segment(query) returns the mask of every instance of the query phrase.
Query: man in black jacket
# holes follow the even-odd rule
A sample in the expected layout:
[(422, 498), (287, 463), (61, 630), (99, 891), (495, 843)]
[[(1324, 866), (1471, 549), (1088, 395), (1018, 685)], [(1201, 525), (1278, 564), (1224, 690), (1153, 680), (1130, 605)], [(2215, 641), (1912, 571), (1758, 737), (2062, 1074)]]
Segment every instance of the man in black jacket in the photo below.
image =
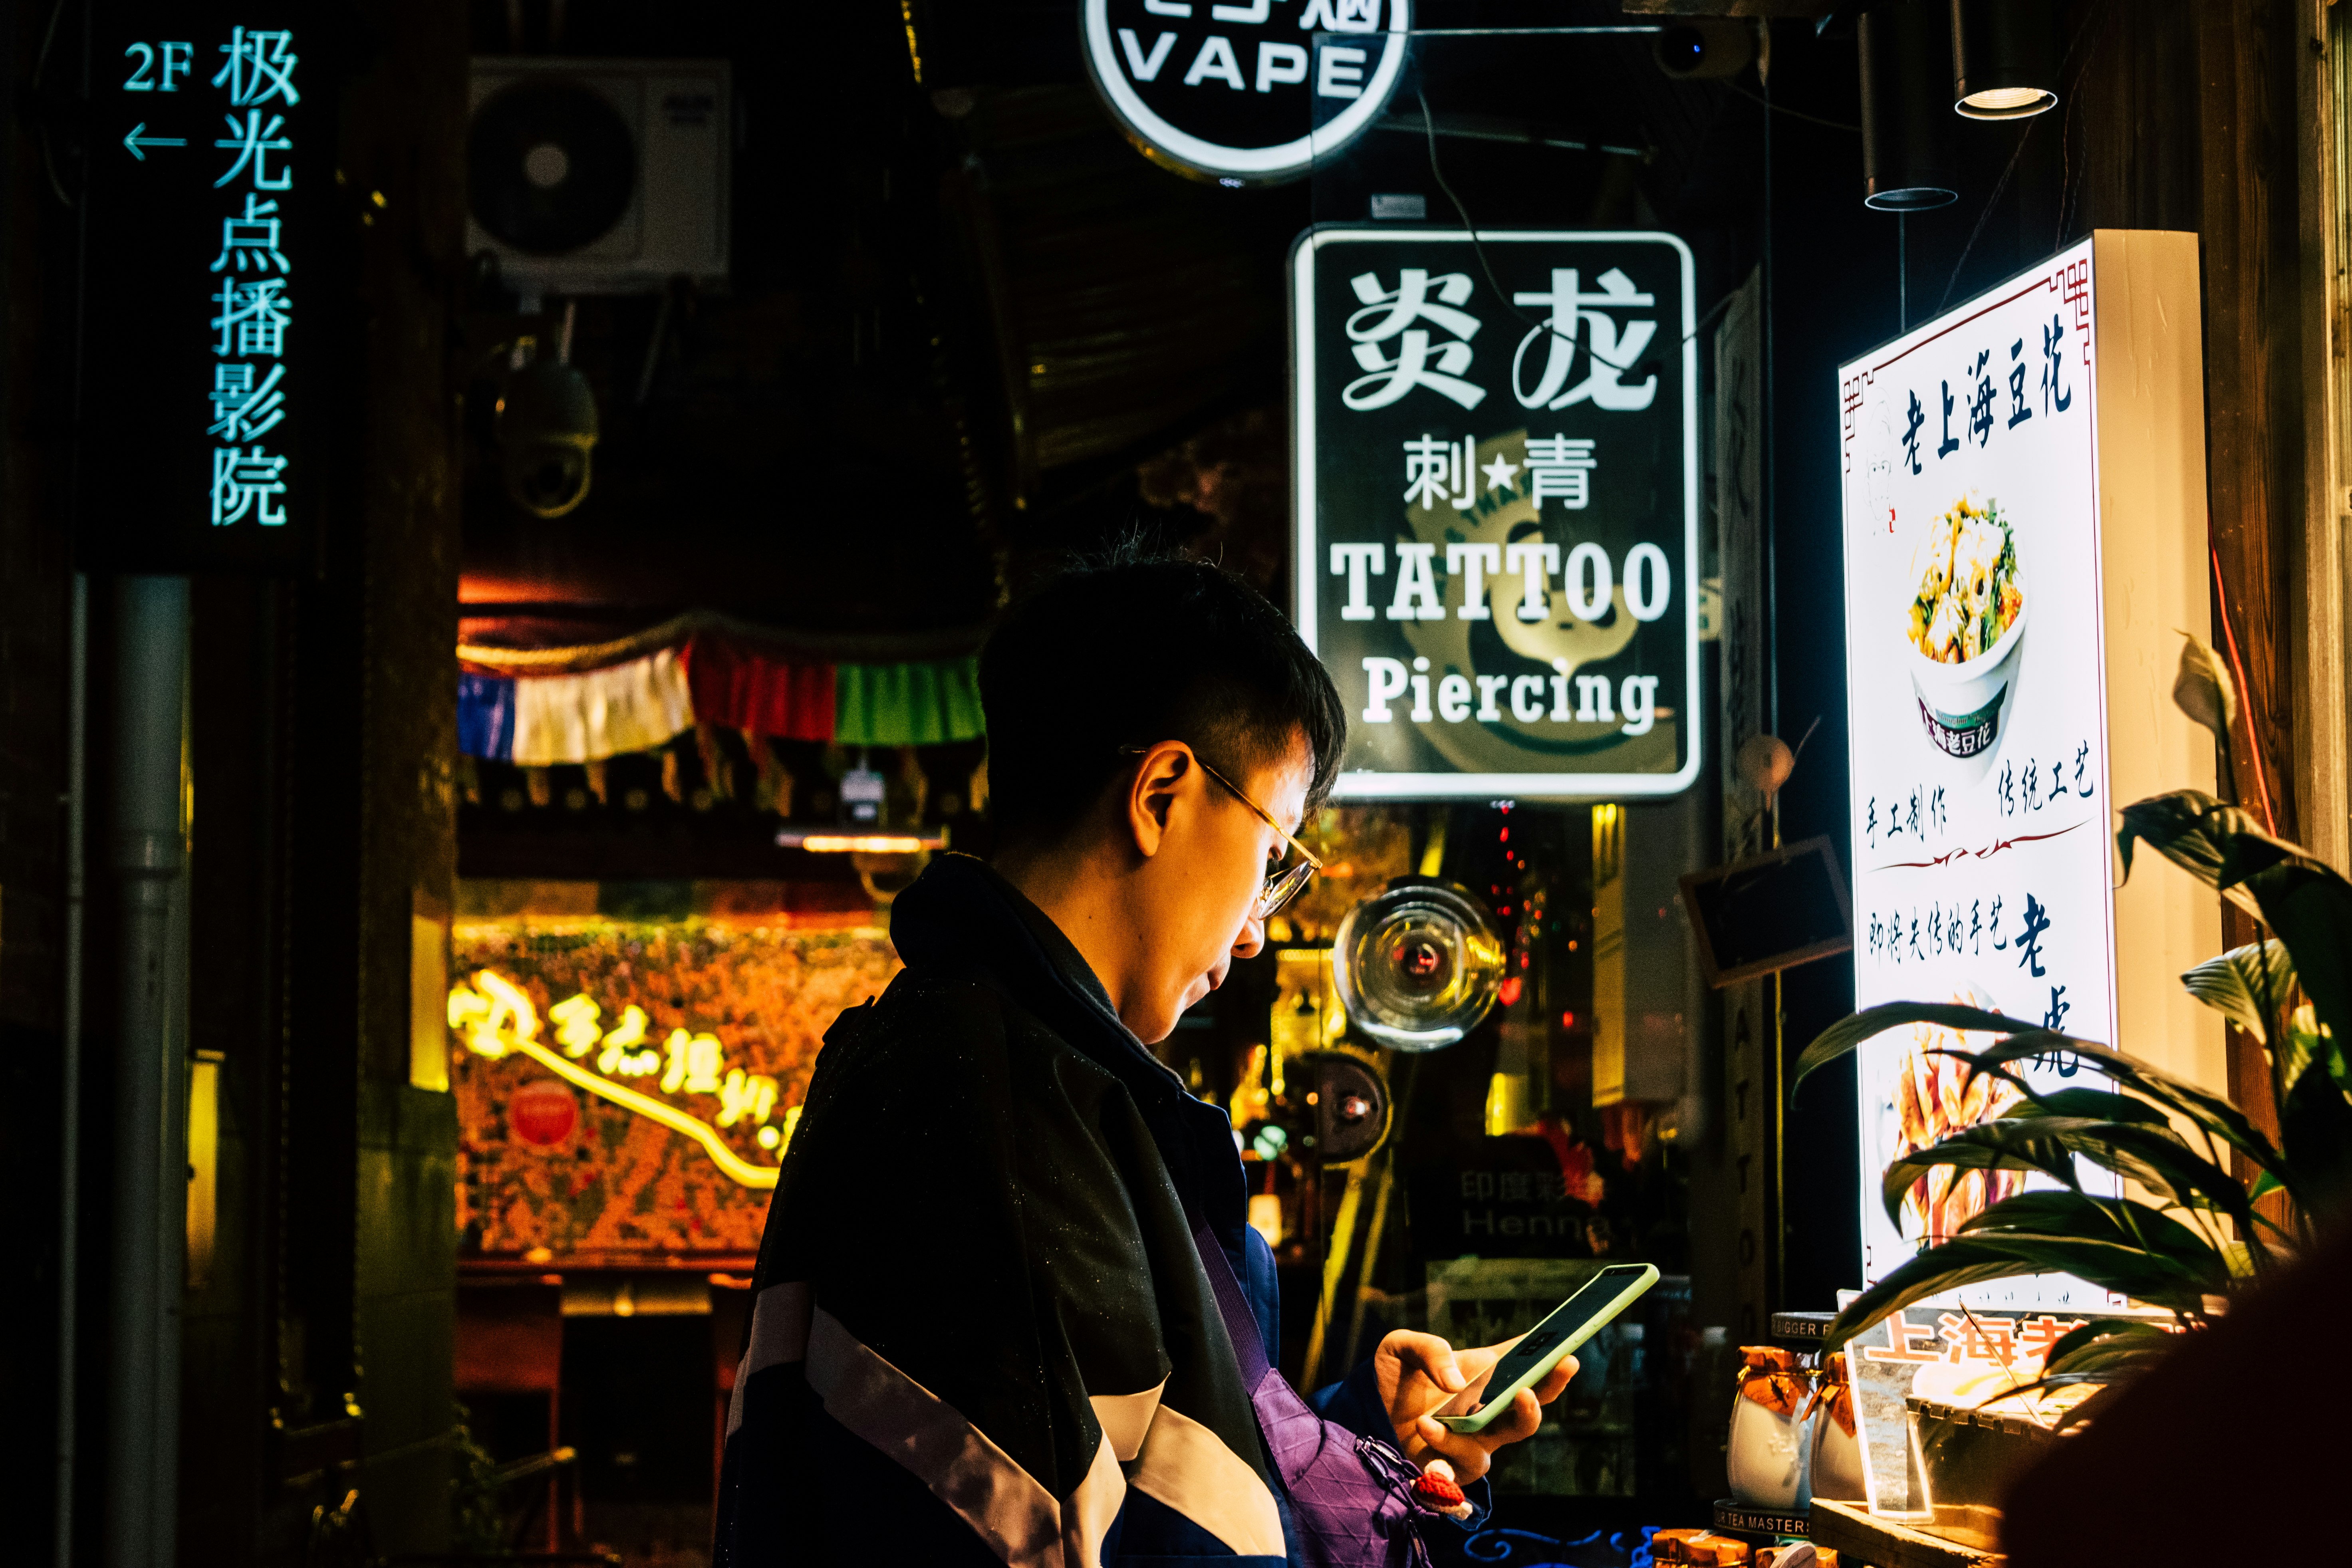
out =
[[(773, 1198), (755, 1283), (755, 1311), (730, 1413), (716, 1548), (718, 1564), (1251, 1563), (1253, 1568), (1319, 1558), (1268, 1451), (1204, 1262), (1236, 1279), (1263, 1345), (1277, 1343), (1274, 1259), (1246, 1222), (1247, 1189), (1232, 1127), (1146, 1048), (1264, 942), (1264, 921), (1314, 873), (1296, 826), (1328, 791), (1343, 752), (1346, 717), (1328, 675), (1277, 612), (1237, 577), (1197, 562), (1130, 561), (1066, 573), (1009, 613), (981, 659), (999, 850), (993, 864), (943, 855), (892, 907), (893, 938), (908, 967), (879, 1001), (844, 1015), (828, 1035)], [(1575, 1370), (1572, 1359), (1478, 1436), (1450, 1434), (1427, 1414), (1488, 1369), (1505, 1346), (1456, 1352), (1436, 1336), (1399, 1331), (1347, 1380), (1313, 1396), (1321, 1420), (1477, 1482), (1496, 1447), (1528, 1436)]]

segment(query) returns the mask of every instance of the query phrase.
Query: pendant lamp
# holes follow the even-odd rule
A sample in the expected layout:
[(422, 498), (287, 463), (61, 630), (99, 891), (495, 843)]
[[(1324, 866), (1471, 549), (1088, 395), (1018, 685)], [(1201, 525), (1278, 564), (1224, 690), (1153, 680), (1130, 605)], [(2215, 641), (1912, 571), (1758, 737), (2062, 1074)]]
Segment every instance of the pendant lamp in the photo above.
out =
[(1944, 110), (1944, 83), (1948, 75), (1948, 37), (1940, 0), (1885, 0), (1859, 16), (1857, 34), (1861, 68), (1861, 111), (1865, 205), (1883, 211), (1922, 211), (1948, 205), (1957, 198), (1957, 176), (1949, 116)]
[(2042, 113), (2057, 105), (2057, 53), (2053, 5), (2046, 0), (1951, 0), (1954, 109), (1963, 117), (1982, 120), (2021, 119)]

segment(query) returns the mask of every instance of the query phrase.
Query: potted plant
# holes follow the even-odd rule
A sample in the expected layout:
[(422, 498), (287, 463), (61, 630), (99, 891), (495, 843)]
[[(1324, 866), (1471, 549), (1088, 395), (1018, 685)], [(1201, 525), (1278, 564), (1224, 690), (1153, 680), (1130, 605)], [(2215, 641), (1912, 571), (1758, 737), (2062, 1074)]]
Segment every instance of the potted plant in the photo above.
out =
[[(1895, 1163), (1884, 1174), (1884, 1197), (1892, 1216), (1910, 1185), (1932, 1168), (2036, 1173), (2056, 1184), (2008, 1195), (1890, 1273), (1837, 1316), (1825, 1338), (1843, 1344), (1909, 1304), (1957, 1287), (2032, 1273), (2063, 1272), (2175, 1314), (2178, 1329), (2195, 1332), (2234, 1294), (2275, 1270), (2352, 1202), (2352, 1066), (2341, 1041), (2352, 1038), (2352, 884), (2298, 846), (2273, 836), (2238, 805), (2186, 789), (2139, 801), (2124, 809), (2116, 843), (2128, 878), (2137, 845), (2150, 847), (2256, 918), (2271, 934), (2199, 965), (2181, 977), (2189, 991), (2262, 1044), (2269, 1062), (2275, 1142), (2232, 1102), (2128, 1054), (1974, 1007), (1924, 1003), (1895, 1003), (1858, 1012), (1822, 1033), (1801, 1056), (1797, 1081), (1889, 1027), (1921, 1022), (2000, 1036), (1988, 1049), (1948, 1053), (2012, 1087), (2020, 1097), (2001, 1113)], [(2173, 1331), (2145, 1321), (2095, 1319), (2054, 1344), (2039, 1380), (2027, 1387), (2121, 1381), (2164, 1353)], [(2184, 648), (2174, 700), (2219, 737), (2227, 772), (2237, 698), (2213, 652), (2192, 636)], [(2056, 1051), (2071, 1052), (2105, 1074), (2111, 1088), (2036, 1089), (2018, 1064)], [(2127, 1196), (2085, 1192), (2077, 1159), (2125, 1179)], [(2256, 1205), (2272, 1193), (2286, 1195), (2284, 1219)], [(2231, 1171), (2233, 1153), (2255, 1171), (2251, 1187)], [(2102, 1395), (2095, 1393), (2066, 1417), (2087, 1415)]]

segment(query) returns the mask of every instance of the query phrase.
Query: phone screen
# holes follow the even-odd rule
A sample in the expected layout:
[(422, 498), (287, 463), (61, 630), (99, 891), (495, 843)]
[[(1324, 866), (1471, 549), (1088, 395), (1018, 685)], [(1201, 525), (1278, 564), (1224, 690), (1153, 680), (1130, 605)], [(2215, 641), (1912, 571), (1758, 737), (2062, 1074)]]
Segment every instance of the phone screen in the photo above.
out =
[(1602, 1270), (1531, 1330), (1494, 1368), (1482, 1389), (1478, 1401), (1458, 1414), (1474, 1415), (1485, 1407), (1486, 1391), (1507, 1391), (1555, 1348), (1576, 1334), (1607, 1309), (1632, 1279), (1644, 1273), (1646, 1265), (1612, 1266)]

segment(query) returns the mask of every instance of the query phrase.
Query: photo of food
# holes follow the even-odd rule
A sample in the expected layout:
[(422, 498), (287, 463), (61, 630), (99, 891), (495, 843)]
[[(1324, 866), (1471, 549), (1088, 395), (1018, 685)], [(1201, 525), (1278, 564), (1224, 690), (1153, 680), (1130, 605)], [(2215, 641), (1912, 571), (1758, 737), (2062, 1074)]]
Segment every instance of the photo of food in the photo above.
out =
[[(1913, 1025), (1893, 1086), (1896, 1132), (1894, 1159), (1902, 1160), (1937, 1144), (1966, 1128), (2003, 1116), (2024, 1099), (2015, 1085), (1990, 1074), (1971, 1073), (1965, 1060), (1952, 1053), (1974, 1049), (1964, 1034), (1934, 1024)], [(1903, 1201), (1903, 1234), (1931, 1246), (1950, 1239), (1971, 1217), (2025, 1187), (2026, 1172), (1963, 1170), (1939, 1165), (1912, 1184)], [(1986, 1006), (1981, 997), (1964, 994), (1952, 999), (1965, 1005)]]
[(1931, 525), (1917, 559), (1915, 595), (1908, 611), (1907, 638), (1927, 658), (1940, 664), (1963, 664), (1990, 653), (2023, 611), (2023, 594), (2011, 524), (2002, 515), (1997, 499), (1980, 506), (1963, 497)]

